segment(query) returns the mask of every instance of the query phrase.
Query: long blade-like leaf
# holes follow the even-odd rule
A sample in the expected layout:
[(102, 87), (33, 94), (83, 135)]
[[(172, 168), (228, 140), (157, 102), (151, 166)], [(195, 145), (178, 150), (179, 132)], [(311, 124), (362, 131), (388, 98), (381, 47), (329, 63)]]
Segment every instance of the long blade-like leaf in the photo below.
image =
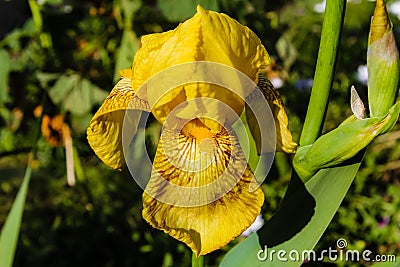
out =
[[(354, 163), (350, 165), (321, 170), (305, 184), (307, 190), (315, 200), (315, 214), (304, 228), (285, 242), (273, 246), (267, 251), (276, 250), (274, 251), (285, 250), (287, 259), (290, 251), (295, 249), (301, 255), (302, 251), (313, 249), (332, 219), (350, 186), (358, 170), (360, 163)], [(262, 261), (258, 259), (257, 254), (261, 248), (258, 238), (254, 235), (239, 244), (230, 251), (227, 254), (221, 263), (220, 267), (241, 266), (299, 266), (302, 261), (280, 261), (275, 257), (272, 262), (268, 259)], [(284, 214), (284, 217), (288, 220), (274, 225), (274, 229), (269, 229), (269, 232), (273, 232), (279, 235), (283, 235), (293, 230), (291, 228), (296, 218), (290, 218), (290, 214)], [(308, 201), (300, 195), (296, 197), (287, 198), (281, 206), (285, 205), (285, 209), (282, 209), (283, 214), (286, 210), (293, 210), (293, 207), (298, 209), (303, 205), (305, 210)], [(265, 255), (260, 254), (261, 258)]]
[(23, 181), (19, 190), (16, 198), (8, 215), (0, 235), (0, 266), (5, 267), (11, 267), (13, 264), (14, 257), (18, 239), (19, 235), (23, 212), (24, 211), (25, 201), (28, 189), (28, 187), (32, 171), (32, 167), (29, 161), (23, 180)]

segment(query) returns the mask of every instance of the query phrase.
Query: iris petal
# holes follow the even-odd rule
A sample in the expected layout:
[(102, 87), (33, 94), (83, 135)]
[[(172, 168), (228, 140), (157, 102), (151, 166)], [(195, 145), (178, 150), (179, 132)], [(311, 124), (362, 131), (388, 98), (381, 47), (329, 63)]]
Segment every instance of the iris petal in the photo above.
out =
[(132, 67), (134, 75), (132, 81), (132, 89), (135, 91), (141, 87), (145, 82), (145, 81), (151, 77), (151, 71), (153, 64), (158, 64), (156, 56), (157, 56), (158, 52), (165, 42), (173, 35), (174, 31), (172, 30), (165, 32), (146, 35), (141, 37), (141, 42), (142, 46), (136, 53), (134, 59), (133, 67)]
[[(196, 14), (190, 19), (181, 24), (173, 31), (166, 32), (158, 38), (148, 37), (135, 58), (134, 70), (134, 88), (144, 82), (146, 77), (150, 77), (173, 66), (189, 62), (203, 61), (219, 63), (232, 67), (242, 72), (252, 80), (256, 82), (258, 73), (269, 64), (270, 60), (267, 52), (258, 37), (248, 28), (242, 25), (235, 20), (224, 14), (205, 10), (198, 5)], [(164, 81), (158, 81), (147, 86), (147, 96), (153, 113), (158, 120), (163, 123), (170, 112), (178, 105), (187, 100), (202, 97), (207, 97), (217, 99), (229, 106), (240, 115), (244, 107), (244, 101), (233, 92), (225, 88), (211, 84), (207, 84), (207, 78), (203, 77), (205, 82), (195, 83), (177, 87), (160, 95), (158, 83)], [(216, 132), (220, 130), (215, 128), (215, 123), (208, 126)], [(212, 118), (223, 123), (224, 118)], [(190, 107), (190, 112), (195, 114), (197, 110)], [(171, 75), (181, 75), (177, 73)], [(178, 98), (175, 96), (183, 96)]]
[[(279, 151), (289, 153), (295, 153), (297, 145), (292, 139), (292, 136), (288, 126), (288, 118), (286, 112), (284, 108), (284, 104), (282, 99), (278, 92), (264, 74), (259, 74), (258, 84), (257, 85), (261, 91), (264, 97), (267, 101), (270, 107), (274, 117), (275, 122), (276, 134), (277, 139), (276, 142), (276, 150)], [(250, 109), (246, 108), (246, 116), (248, 124), (254, 139), (256, 143), (258, 153), (260, 154), (271, 151), (263, 151), (261, 147), (261, 135), (257, 120), (254, 115)], [(269, 148), (268, 146), (265, 147)]]
[[(197, 256), (206, 254), (223, 246), (240, 234), (251, 225), (259, 213), (265, 197), (260, 187), (251, 193), (249, 187), (253, 180), (253, 174), (246, 162), (236, 137), (223, 131), (213, 136), (202, 131), (197, 131), (196, 137), (179, 133), (173, 130), (165, 129), (159, 143), (154, 162), (152, 176), (143, 195), (143, 217), (154, 227), (162, 230), (177, 239), (185, 243), (194, 251)], [(178, 146), (164, 143), (170, 142), (172, 136), (177, 136)], [(233, 149), (238, 151), (232, 154)]]
[[(97, 155), (104, 163), (113, 168), (119, 169), (123, 166), (124, 162), (122, 143), (122, 131), (126, 110), (136, 109), (150, 112), (150, 108), (147, 102), (137, 97), (132, 89), (131, 83), (130, 72), (126, 71), (121, 73), (126, 76), (121, 79), (115, 86), (96, 113), (91, 121), (87, 130), (87, 136), (89, 144)], [(130, 120), (126, 122), (130, 124), (130, 130), (134, 133), (136, 132), (140, 117), (141, 112), (137, 112), (134, 116), (130, 116)]]

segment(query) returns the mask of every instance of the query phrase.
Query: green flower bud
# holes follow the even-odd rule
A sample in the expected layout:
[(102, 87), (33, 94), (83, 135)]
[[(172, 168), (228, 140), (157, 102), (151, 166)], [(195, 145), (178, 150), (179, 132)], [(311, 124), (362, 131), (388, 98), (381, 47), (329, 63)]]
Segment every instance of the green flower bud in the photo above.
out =
[(372, 117), (379, 117), (385, 115), (394, 103), (397, 96), (400, 67), (399, 55), (392, 29), (392, 25), (388, 17), (388, 14), (383, 0), (377, 0), (375, 9), (370, 28), (367, 57), (368, 73), (368, 95), (370, 115)]
[(320, 169), (335, 166), (354, 156), (371, 142), (375, 137), (388, 131), (394, 126), (398, 118), (400, 110), (400, 101), (391, 108), (386, 116), (379, 118), (358, 119), (353, 115), (345, 121), (337, 128), (319, 138), (311, 145), (298, 148), (297, 152), (293, 160), (293, 165), (300, 178), (305, 182), (310, 178)]

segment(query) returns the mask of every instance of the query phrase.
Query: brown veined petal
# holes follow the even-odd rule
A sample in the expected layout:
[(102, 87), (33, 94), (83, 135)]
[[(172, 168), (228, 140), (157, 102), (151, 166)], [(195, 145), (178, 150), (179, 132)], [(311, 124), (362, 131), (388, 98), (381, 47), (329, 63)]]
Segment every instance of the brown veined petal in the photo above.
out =
[[(292, 136), (288, 126), (288, 118), (286, 112), (284, 108), (284, 104), (281, 97), (278, 92), (264, 74), (260, 73), (258, 79), (258, 87), (267, 101), (270, 107), (274, 117), (275, 122), (276, 134), (277, 139), (276, 142), (276, 147), (277, 151), (289, 153), (295, 153), (297, 145), (292, 139)], [(255, 140), (257, 148), (258, 153), (261, 154), (269, 151), (262, 151), (261, 144), (261, 133), (258, 124), (257, 120), (254, 115), (252, 111), (248, 108), (246, 108), (246, 116), (248, 125)], [(248, 96), (253, 98), (256, 94)], [(255, 90), (254, 93), (258, 93)]]
[[(197, 256), (209, 253), (225, 245), (239, 235), (253, 223), (260, 211), (265, 197), (260, 187), (250, 193), (249, 187), (253, 180), (253, 174), (247, 163), (236, 136), (224, 129), (220, 133), (214, 134), (206, 128), (202, 128), (187, 134), (169, 129), (164, 130), (158, 146), (154, 162), (152, 176), (143, 195), (143, 217), (154, 227), (162, 230), (177, 239), (187, 244)], [(177, 146), (173, 140), (177, 140)]]
[[(131, 84), (130, 71), (125, 71), (120, 73), (126, 75), (115, 86), (103, 103), (92, 119), (87, 130), (87, 137), (90, 145), (98, 157), (107, 165), (115, 169), (120, 169), (125, 162), (123, 154), (122, 141), (122, 129), (126, 110), (133, 109), (143, 110), (149, 112), (150, 108), (147, 102), (137, 97), (132, 89)], [(124, 123), (128, 123), (133, 137), (136, 132), (140, 118), (141, 112), (136, 112)]]

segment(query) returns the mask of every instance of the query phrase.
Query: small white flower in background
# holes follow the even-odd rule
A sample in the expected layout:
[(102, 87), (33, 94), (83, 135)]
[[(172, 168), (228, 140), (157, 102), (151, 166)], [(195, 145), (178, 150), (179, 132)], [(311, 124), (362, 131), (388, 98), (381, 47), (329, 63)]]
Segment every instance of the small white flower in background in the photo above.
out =
[[(314, 11), (318, 13), (324, 13), (325, 11), (326, 4), (326, 0), (323, 0), (323, 1), (314, 5)], [(348, 3), (357, 4), (361, 4), (362, 1), (360, 0), (347, 0)]]
[(324, 13), (325, 11), (326, 4), (326, 0), (323, 0), (323, 1), (314, 5), (314, 11), (318, 13)]
[(392, 14), (396, 16), (400, 21), (400, 1), (395, 1), (397, 2), (393, 2), (389, 4), (388, 5), (388, 11)]
[(244, 237), (246, 237), (255, 232), (259, 230), (264, 224), (264, 220), (261, 215), (258, 215), (252, 225), (249, 226), (241, 235)]
[(271, 78), (270, 81), (275, 88), (278, 89), (282, 87), (284, 83), (284, 81), (279, 77), (273, 77), (275, 78)]
[(368, 72), (367, 65), (360, 65), (357, 70), (356, 77), (358, 81), (365, 85), (369, 84), (368, 83)]

